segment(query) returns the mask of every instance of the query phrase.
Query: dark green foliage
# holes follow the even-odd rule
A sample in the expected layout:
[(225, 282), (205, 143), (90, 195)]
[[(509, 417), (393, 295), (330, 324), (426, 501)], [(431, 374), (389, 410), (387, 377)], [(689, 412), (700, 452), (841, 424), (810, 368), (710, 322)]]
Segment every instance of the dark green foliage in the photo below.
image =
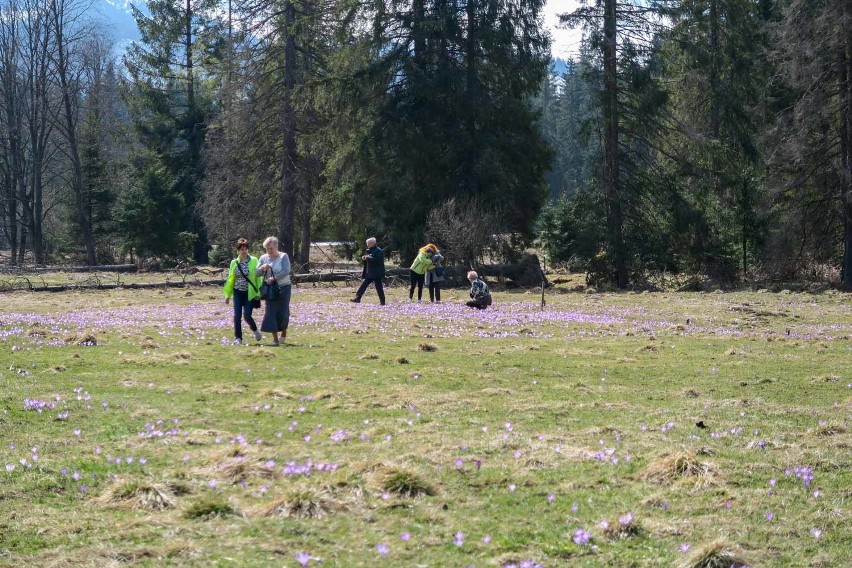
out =
[(189, 250), (181, 251), (179, 246), (181, 242), (181, 222), (184, 218), (185, 202), (183, 197), (167, 171), (153, 160), (139, 166), (138, 180), (129, 193), (125, 195), (119, 209), (118, 224), (125, 243), (126, 251), (142, 259), (147, 256), (159, 256), (185, 258), (189, 256)]
[(441, 0), (414, 4), (411, 14), (376, 14), (372, 36), (355, 45), (340, 65), (356, 68), (356, 79), (341, 82), (339, 102), (346, 105), (343, 114), (361, 124), (342, 136), (357, 136), (341, 145), (332, 161), (335, 176), (349, 187), (356, 225), (383, 227), (392, 237), (391, 247), (401, 251), (405, 262), (422, 242), (429, 210), (452, 198), (478, 199), (492, 211), (502, 211), (502, 225), (494, 230), (528, 232), (546, 196), (544, 177), (552, 156), (537, 127), (538, 115), (529, 101), (544, 80), (547, 66), (547, 42), (536, 20), (543, 3), (539, 0), (523, 0), (518, 11), (488, 3), (471, 2), (464, 11)]
[(200, 194), (200, 182), (204, 175), (203, 148), (206, 121), (212, 109), (212, 93), (208, 93), (202, 80), (211, 50), (215, 52), (216, 40), (211, 15), (215, 2), (204, 0), (187, 3), (180, 0), (156, 0), (147, 4), (150, 16), (135, 8), (133, 12), (140, 30), (141, 42), (131, 44), (125, 59), (130, 81), (127, 98), (138, 136), (147, 150), (170, 175), (173, 190), (182, 197), (185, 207), (175, 229), (179, 232), (195, 233), (198, 237), (193, 244), (193, 259), (199, 263), (207, 263), (207, 246), (204, 228), (195, 206)]

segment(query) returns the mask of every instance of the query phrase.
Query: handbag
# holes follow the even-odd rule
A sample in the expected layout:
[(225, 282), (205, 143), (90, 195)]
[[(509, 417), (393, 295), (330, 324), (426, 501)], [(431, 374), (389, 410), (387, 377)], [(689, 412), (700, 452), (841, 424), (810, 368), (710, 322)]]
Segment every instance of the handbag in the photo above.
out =
[(269, 284), (264, 280), (260, 290), (260, 298), (267, 301), (280, 299), (281, 291), (273, 270), (270, 265), (270, 269), (273, 279), (273, 283)]
[[(242, 269), (238, 261), (237, 268), (242, 276), (253, 289), (256, 292), (258, 292), (256, 285), (249, 278)], [(251, 304), (253, 309), (260, 308), (261, 304), (260, 298), (256, 297), (252, 299)]]

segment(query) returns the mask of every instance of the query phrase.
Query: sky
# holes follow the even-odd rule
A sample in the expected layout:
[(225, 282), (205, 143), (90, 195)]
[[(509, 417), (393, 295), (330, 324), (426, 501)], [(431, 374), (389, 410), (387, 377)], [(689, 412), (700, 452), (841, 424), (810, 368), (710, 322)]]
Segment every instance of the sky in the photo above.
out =
[[(581, 36), (580, 30), (557, 29), (558, 19), (556, 15), (571, 12), (581, 4), (576, 0), (546, 0), (544, 11), (545, 25), (553, 37), (552, 52), (554, 57), (566, 58), (576, 54)], [(138, 38), (138, 32), (135, 28), (135, 24), (129, 14), (129, 0), (103, 0), (94, 4), (96, 11), (109, 22), (119, 44), (122, 44), (129, 40)], [(139, 0), (140, 4), (145, 0)]]
[(557, 29), (558, 20), (557, 15), (571, 12), (580, 6), (580, 2), (573, 0), (547, 0), (544, 11), (545, 23), (553, 38), (553, 43), (551, 48), (553, 56), (565, 59), (577, 53), (581, 36), (581, 30), (575, 30)]

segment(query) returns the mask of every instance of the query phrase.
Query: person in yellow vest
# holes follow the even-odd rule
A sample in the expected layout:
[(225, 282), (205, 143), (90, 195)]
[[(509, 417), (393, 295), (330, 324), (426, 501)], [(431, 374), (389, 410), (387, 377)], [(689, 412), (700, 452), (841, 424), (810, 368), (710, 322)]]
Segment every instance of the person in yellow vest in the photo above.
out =
[(422, 301), (422, 295), (426, 272), (434, 269), (435, 265), (432, 263), (431, 258), (438, 250), (436, 246), (430, 243), (420, 248), (416, 257), (410, 268), (410, 282), (409, 299), (413, 300), (414, 289), (417, 288), (418, 296), (418, 302)]
[(241, 237), (236, 244), (238, 255), (230, 264), (228, 277), (224, 286), (225, 303), (229, 304), (233, 297), (234, 319), (234, 345), (242, 345), (242, 318), (248, 324), (256, 340), (260, 342), (261, 334), (252, 316), (253, 307), (259, 307), (259, 291), (262, 283), (260, 278), (254, 274), (259, 262), (257, 258), (248, 254), (248, 241)]

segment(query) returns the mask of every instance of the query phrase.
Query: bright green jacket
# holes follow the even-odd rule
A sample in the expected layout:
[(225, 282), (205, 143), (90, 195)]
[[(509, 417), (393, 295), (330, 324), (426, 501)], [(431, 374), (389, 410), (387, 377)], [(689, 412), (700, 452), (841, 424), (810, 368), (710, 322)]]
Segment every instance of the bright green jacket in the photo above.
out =
[(433, 270), (435, 266), (434, 265), (431, 260), (425, 252), (422, 252), (418, 254), (410, 268), (410, 270), (420, 275), (424, 275), (426, 271)]
[[(246, 275), (248, 281), (254, 285), (249, 284), (248, 289), (248, 299), (251, 300), (259, 296), (260, 290), (262, 283), (262, 276), (255, 276), (256, 269), (258, 265), (258, 258), (249, 255), (249, 263)], [(238, 271), (239, 259), (236, 258), (231, 261), (229, 269), (229, 274), (224, 286), (224, 294), (227, 299), (233, 296), (234, 287)]]

